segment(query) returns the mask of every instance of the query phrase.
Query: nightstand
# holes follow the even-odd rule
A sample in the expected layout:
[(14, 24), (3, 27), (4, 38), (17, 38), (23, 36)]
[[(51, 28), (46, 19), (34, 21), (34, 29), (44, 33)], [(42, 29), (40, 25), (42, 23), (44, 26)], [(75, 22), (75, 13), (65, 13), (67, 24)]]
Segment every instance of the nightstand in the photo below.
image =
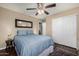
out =
[(6, 49), (7, 51), (11, 51), (11, 50), (13, 47), (13, 40), (12, 39), (8, 39), (7, 41), (6, 39)]

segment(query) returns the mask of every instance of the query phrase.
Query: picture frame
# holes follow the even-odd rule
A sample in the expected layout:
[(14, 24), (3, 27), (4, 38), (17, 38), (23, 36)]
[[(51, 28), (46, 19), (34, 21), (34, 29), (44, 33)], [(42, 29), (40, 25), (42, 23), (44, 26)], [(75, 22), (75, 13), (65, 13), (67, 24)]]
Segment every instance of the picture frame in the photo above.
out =
[(34, 22), (25, 20), (15, 19), (15, 27), (18, 28), (32, 28), (33, 27), (33, 23)]

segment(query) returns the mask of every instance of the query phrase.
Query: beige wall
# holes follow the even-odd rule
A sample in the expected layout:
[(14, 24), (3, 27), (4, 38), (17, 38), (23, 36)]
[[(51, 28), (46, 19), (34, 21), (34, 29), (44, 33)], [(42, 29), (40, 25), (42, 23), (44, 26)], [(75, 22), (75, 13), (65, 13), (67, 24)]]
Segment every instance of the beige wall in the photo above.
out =
[(46, 33), (48, 36), (52, 36), (52, 18), (51, 17), (47, 17), (46, 20)]
[(24, 20), (32, 21), (33, 23), (33, 28), (32, 28), (34, 32), (34, 33), (38, 34), (39, 26), (39, 24), (38, 21), (39, 23), (38, 19), (35, 18), (30, 16), (27, 16), (23, 14), (19, 13), (9, 10), (8, 10), (4, 8), (0, 7), (0, 48), (6, 47), (5, 46), (5, 39), (6, 41), (8, 37), (8, 33), (11, 32), (12, 33), (12, 37), (15, 35), (17, 28), (15, 28), (15, 18), (19, 19)]

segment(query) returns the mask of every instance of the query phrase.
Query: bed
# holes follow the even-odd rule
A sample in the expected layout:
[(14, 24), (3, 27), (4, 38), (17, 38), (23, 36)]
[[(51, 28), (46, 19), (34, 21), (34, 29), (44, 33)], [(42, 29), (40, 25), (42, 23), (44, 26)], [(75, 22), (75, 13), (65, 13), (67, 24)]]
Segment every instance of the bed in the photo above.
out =
[(32, 30), (19, 30), (18, 29), (17, 34), (14, 38), (14, 43), (15, 49), (17, 53), (18, 56), (45, 56), (50, 54), (48, 53), (52, 53), (53, 51), (53, 47), (54, 43), (52, 39), (53, 38), (51, 38), (48, 36), (41, 35), (37, 35), (33, 34)]

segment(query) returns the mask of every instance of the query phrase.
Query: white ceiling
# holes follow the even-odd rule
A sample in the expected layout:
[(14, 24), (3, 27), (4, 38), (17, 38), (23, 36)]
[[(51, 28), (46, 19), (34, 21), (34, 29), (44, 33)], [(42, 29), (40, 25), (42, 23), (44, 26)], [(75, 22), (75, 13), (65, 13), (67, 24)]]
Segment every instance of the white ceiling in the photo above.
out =
[[(37, 7), (37, 4), (35, 3), (0, 3), (0, 7), (3, 7), (17, 12), (23, 13), (27, 15), (28, 15), (41, 19), (45, 19), (47, 15), (45, 14), (40, 15), (36, 16), (35, 15), (35, 14), (37, 10), (33, 10), (27, 11), (26, 8), (31, 8), (35, 7), (33, 8)], [(51, 8), (47, 9), (46, 10), (51, 14), (49, 15), (57, 13), (67, 10), (68, 10), (72, 8), (79, 7), (79, 3), (56, 3), (56, 7)], [(48, 5), (50, 3), (46, 3), (43, 5)]]

